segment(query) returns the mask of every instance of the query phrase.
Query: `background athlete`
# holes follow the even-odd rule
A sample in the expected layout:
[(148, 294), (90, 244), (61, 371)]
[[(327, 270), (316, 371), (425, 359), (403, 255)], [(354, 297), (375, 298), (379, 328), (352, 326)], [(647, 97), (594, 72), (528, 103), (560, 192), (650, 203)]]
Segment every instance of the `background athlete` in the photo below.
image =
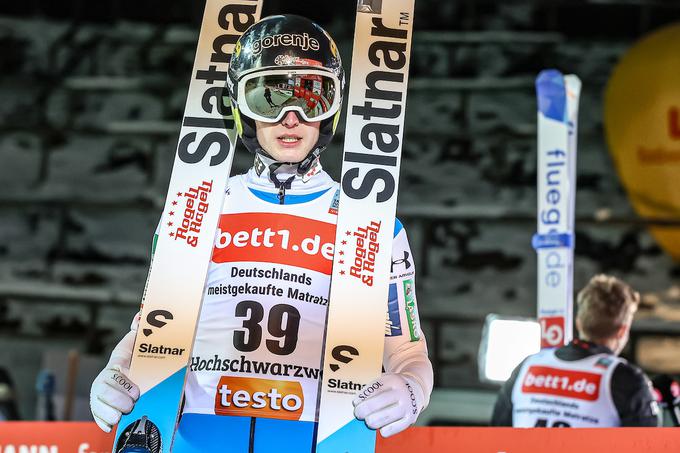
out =
[(618, 357), (628, 341), (631, 324), (639, 302), (639, 294), (628, 285), (615, 277), (597, 274), (578, 294), (576, 326), (580, 338), (559, 349), (546, 349), (529, 357), (514, 370), (510, 379), (503, 385), (493, 410), (492, 425), (523, 427), (587, 427), (656, 426), (659, 422), (659, 411), (649, 380), (639, 368)]
[[(341, 111), (344, 73), (336, 44), (322, 28), (303, 17), (283, 15), (265, 18), (246, 31), (237, 43), (229, 71), (229, 88), (239, 133), (244, 145), (255, 154), (255, 165), (245, 174), (230, 178), (208, 276), (186, 387), (184, 407), (174, 446), (175, 451), (214, 451), (215, 445), (224, 445), (234, 452), (304, 452), (313, 449), (317, 402), (339, 194), (338, 185), (322, 169), (318, 157), (332, 138)], [(429, 400), (433, 379), (425, 341), (420, 329), (415, 294), (413, 260), (404, 228), (397, 219), (394, 231), (393, 266), (387, 304), (383, 375), (378, 379), (381, 390), (362, 402), (355, 400), (355, 416), (388, 437), (412, 425)], [(137, 320), (130, 331), (113, 350), (110, 361), (91, 386), (91, 408), (96, 422), (106, 432), (131, 410), (140, 393), (136, 386), (125, 388), (115, 376), (126, 375), (136, 334)], [(328, 109), (314, 108), (318, 104), (296, 98), (296, 90), (278, 90), (290, 95), (275, 108), (263, 101), (265, 86), (303, 86), (321, 98)]]
[(264, 96), (270, 107), (276, 107), (276, 104), (273, 103), (271, 95), (271, 91), (269, 87), (265, 87), (264, 94)]

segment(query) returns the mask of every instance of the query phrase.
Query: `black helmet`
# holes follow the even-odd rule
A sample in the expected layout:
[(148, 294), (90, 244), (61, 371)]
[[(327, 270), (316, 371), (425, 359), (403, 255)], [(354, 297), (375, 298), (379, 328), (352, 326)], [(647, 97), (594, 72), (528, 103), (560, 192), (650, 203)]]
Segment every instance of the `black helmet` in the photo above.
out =
[(256, 136), (255, 120), (267, 122), (279, 122), (288, 111), (295, 111), (304, 121), (321, 121), (318, 140), (306, 158), (299, 164), (299, 171), (304, 173), (332, 139), (340, 115), (344, 86), (344, 73), (339, 52), (333, 40), (323, 28), (306, 18), (294, 15), (268, 16), (250, 27), (238, 40), (230, 63), (228, 85), (235, 121), (243, 143), (252, 152), (271, 157), (258, 143)]

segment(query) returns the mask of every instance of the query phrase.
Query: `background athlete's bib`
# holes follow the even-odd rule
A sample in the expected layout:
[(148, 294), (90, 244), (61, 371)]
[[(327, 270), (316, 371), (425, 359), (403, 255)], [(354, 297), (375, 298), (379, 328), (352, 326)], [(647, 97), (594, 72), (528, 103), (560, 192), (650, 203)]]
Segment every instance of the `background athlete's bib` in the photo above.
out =
[(612, 398), (610, 389), (611, 375), (621, 359), (605, 354), (598, 354), (574, 361), (564, 361), (556, 358), (554, 349), (546, 349), (535, 355), (529, 357), (524, 363), (516, 380), (512, 393), (514, 427), (609, 427), (620, 426), (620, 419)]

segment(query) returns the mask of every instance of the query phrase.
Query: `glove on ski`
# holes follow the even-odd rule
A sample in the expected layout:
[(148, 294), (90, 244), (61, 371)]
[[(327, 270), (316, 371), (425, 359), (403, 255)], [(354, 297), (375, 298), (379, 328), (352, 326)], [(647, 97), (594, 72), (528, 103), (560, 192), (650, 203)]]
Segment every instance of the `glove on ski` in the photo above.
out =
[[(104, 432), (110, 432), (113, 426), (118, 423), (122, 415), (130, 412), (140, 395), (140, 389), (126, 376), (131, 358), (136, 334), (134, 329), (124, 337), (114, 349), (108, 363), (95, 379), (92, 385), (90, 393), (90, 408), (95, 421)], [(136, 327), (133, 322), (133, 328)]]
[(404, 430), (414, 423), (418, 415), (424, 406), (424, 398), (422, 390), (418, 384), (407, 375), (399, 373), (385, 373), (378, 379), (369, 384), (361, 390), (353, 401), (355, 417), (360, 420), (365, 420), (367, 426), (372, 429), (379, 429), (383, 437), (388, 437)]
[(111, 431), (112, 427), (119, 422), (122, 415), (131, 412), (140, 394), (139, 388), (129, 380), (125, 374), (128, 370), (116, 365), (102, 370), (93, 383), (90, 394), (90, 408), (95, 421), (100, 428), (107, 433)]

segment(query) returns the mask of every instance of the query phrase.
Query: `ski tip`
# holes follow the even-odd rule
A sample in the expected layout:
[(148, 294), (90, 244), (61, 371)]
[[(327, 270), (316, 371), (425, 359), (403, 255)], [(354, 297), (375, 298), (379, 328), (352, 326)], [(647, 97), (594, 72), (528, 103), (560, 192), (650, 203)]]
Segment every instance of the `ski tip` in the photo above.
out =
[(564, 80), (566, 87), (567, 95), (572, 98), (578, 98), (581, 91), (582, 83), (579, 77), (573, 74), (569, 74), (564, 76)]
[(571, 74), (563, 75), (559, 70), (553, 69), (548, 69), (540, 72), (536, 79), (536, 88), (539, 112), (545, 117), (561, 122), (567, 122), (572, 115), (574, 107), (578, 105), (582, 84), (578, 76)]
[(553, 69), (548, 69), (540, 72), (536, 79), (536, 89), (539, 112), (544, 116), (551, 119), (562, 122), (566, 120), (566, 97), (565, 78), (560, 71)]
[(538, 75), (536, 79), (536, 85), (548, 83), (556, 83), (563, 84), (564, 76), (559, 70), (555, 69), (546, 69), (541, 71)]

